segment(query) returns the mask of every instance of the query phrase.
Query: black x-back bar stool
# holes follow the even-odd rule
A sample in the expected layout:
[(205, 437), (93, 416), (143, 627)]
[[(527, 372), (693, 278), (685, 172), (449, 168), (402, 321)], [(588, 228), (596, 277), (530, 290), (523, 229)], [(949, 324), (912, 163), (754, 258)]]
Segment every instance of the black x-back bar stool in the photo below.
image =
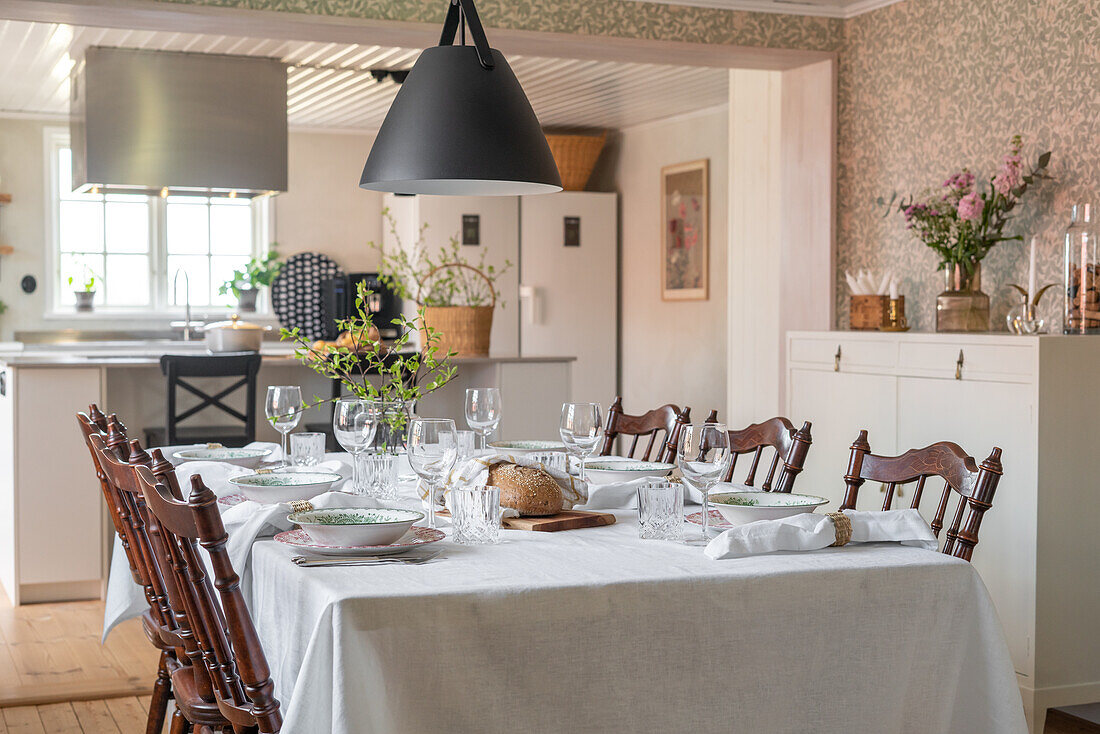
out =
[[(256, 426), (256, 385), (261, 356), (255, 351), (214, 355), (163, 355), (160, 361), (161, 369), (167, 380), (167, 422), (165, 428), (150, 428), (145, 431), (147, 446), (173, 445), (200, 442), (215, 442), (232, 447), (239, 447), (255, 440)], [(179, 426), (179, 424), (208, 408), (216, 408), (244, 425)], [(187, 380), (229, 378), (239, 378), (230, 385), (209, 393)], [(178, 409), (177, 392), (179, 388), (197, 397), (199, 403), (181, 411)], [(241, 389), (245, 390), (245, 409), (243, 413), (225, 402), (226, 398)]]

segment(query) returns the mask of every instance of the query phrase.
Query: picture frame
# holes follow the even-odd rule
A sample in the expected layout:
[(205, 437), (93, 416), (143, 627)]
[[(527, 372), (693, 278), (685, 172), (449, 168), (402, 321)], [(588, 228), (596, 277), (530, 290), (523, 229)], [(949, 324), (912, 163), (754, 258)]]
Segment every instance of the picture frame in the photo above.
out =
[(709, 158), (661, 167), (661, 223), (660, 270), (661, 298), (666, 301), (709, 300)]

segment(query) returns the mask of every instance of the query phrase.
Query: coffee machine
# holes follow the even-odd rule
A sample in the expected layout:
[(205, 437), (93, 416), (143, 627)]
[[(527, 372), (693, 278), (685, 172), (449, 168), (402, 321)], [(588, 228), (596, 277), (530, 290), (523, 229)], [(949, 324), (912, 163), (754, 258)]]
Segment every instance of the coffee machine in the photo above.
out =
[(323, 280), (321, 286), (326, 328), (324, 339), (333, 340), (339, 335), (338, 320), (350, 318), (356, 314), (356, 300), (359, 284), (364, 283), (368, 292), (366, 305), (383, 340), (392, 340), (400, 336), (398, 329), (391, 322), (402, 313), (402, 300), (380, 280), (378, 273), (354, 273)]

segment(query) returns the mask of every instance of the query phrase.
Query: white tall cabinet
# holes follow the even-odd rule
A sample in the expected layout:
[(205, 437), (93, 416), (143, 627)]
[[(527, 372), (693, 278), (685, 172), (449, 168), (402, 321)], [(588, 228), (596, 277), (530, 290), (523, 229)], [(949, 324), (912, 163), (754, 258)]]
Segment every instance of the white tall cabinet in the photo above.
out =
[[(575, 356), (571, 399), (576, 402), (597, 402), (608, 408), (617, 390), (618, 318), (617, 193), (562, 192), (557, 194), (523, 197), (521, 201), (521, 298), (520, 315), (521, 353), (524, 357)], [(565, 235), (568, 227), (576, 228), (570, 239)]]
[[(1001, 618), (1033, 731), (1040, 731), (1048, 707), (1100, 701), (1100, 586), (1097, 582), (1097, 564), (1100, 560), (1100, 389), (1100, 339), (1054, 335), (1039, 336), (790, 332), (787, 339), (786, 414), (794, 421), (812, 420), (814, 441), (799, 485), (803, 491), (823, 495), (838, 506), (842, 498), (849, 450), (860, 429), (867, 429), (873, 453), (895, 454), (940, 440), (954, 440), (979, 462), (996, 446), (1002, 447), (1004, 472), (992, 509), (985, 516), (973, 562), (988, 588)], [(883, 497), (870, 483), (861, 490), (859, 509), (872, 509)], [(930, 516), (934, 508), (929, 500), (923, 511)]]

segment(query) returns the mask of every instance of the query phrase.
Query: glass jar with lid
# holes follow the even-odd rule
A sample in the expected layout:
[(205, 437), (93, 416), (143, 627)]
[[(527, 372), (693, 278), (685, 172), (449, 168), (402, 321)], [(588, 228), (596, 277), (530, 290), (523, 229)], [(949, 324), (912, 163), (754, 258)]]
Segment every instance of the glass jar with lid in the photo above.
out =
[(1063, 332), (1067, 334), (1100, 334), (1100, 257), (1098, 252), (1096, 226), (1089, 204), (1080, 204), (1073, 207), (1071, 220), (1065, 235), (1064, 272), (1064, 313)]

